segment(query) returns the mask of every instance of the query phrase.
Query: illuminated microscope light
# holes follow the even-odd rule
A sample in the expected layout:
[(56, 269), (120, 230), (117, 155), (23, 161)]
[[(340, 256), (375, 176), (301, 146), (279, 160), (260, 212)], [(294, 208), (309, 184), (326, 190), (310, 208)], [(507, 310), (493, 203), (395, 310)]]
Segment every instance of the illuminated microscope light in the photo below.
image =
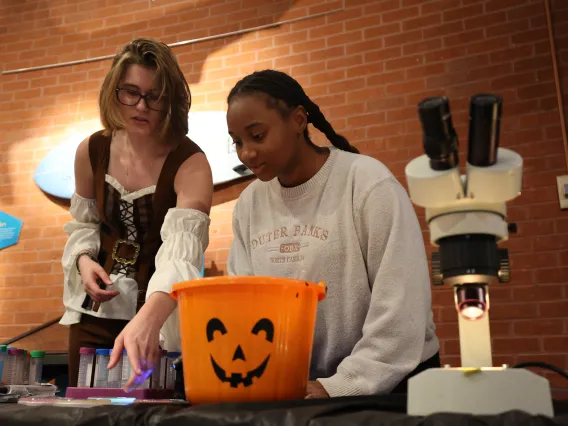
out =
[(465, 319), (474, 321), (482, 319), (485, 314), (489, 309), (489, 302), (486, 287), (477, 285), (468, 285), (466, 286), (456, 286), (455, 293), (455, 303), (458, 313)]

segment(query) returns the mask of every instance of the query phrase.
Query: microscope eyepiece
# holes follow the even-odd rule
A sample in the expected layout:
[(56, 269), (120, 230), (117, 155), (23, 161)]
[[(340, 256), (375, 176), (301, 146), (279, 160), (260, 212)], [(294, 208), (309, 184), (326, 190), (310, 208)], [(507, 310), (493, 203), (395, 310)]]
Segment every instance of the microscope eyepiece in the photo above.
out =
[(485, 167), (493, 165), (497, 162), (497, 155), (499, 144), (500, 126), (502, 111), (502, 98), (497, 95), (487, 94), (479, 94), (471, 97), (470, 104), (469, 140), (468, 145), (468, 163), (474, 166), (481, 167)]
[(418, 104), (418, 112), (423, 130), (423, 142), (425, 153), (430, 159), (430, 166), (435, 170), (447, 170), (458, 166), (459, 160), (457, 135), (453, 126), (449, 103), (449, 100), (445, 97), (431, 97), (425, 99)]

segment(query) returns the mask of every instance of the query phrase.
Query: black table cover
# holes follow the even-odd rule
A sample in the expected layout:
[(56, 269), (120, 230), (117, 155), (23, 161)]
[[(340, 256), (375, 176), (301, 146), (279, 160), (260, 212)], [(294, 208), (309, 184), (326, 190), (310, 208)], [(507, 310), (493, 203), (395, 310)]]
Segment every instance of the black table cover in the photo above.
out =
[(69, 425), (82, 426), (133, 426), (180, 426), (184, 425), (217, 426), (236, 425), (277, 426), (308, 425), (312, 426), (389, 425), (398, 426), (429, 425), (433, 426), (462, 425), (545, 426), (549, 425), (568, 426), (568, 401), (555, 401), (555, 411), (556, 417), (552, 419), (541, 416), (533, 416), (517, 411), (509, 412), (495, 416), (477, 416), (441, 413), (425, 417), (413, 417), (406, 415), (406, 395), (391, 395), (384, 397), (352, 397), (316, 400), (290, 401), (271, 403), (218, 404), (195, 406), (133, 404), (129, 406), (101, 406), (90, 408), (84, 408), (41, 406), (34, 407), (15, 404), (0, 404), (0, 425), (5, 426), (37, 425), (46, 426), (65, 426)]

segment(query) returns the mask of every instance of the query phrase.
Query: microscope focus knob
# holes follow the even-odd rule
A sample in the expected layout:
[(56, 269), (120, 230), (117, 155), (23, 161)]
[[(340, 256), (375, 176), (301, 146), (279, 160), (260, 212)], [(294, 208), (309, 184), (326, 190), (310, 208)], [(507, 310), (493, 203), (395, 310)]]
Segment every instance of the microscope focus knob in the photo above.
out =
[(431, 257), (432, 273), (433, 286), (439, 286), (443, 285), (443, 275), (441, 269), (440, 253), (438, 252), (434, 252)]
[(498, 278), (501, 283), (506, 283), (510, 282), (511, 277), (511, 273), (510, 262), (508, 255), (508, 249), (500, 249), (499, 252), (500, 262), (498, 274)]

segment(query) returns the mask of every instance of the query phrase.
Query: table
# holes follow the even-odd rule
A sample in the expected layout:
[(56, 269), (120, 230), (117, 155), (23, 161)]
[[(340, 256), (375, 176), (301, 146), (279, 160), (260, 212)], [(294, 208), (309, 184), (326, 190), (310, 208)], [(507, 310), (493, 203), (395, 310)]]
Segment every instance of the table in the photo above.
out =
[(568, 401), (555, 401), (555, 419), (527, 415), (521, 412), (509, 412), (501, 415), (484, 417), (453, 414), (437, 414), (423, 418), (406, 416), (406, 395), (390, 395), (379, 397), (351, 397), (315, 400), (288, 401), (272, 403), (214, 404), (191, 407), (187, 406), (134, 404), (129, 406), (103, 406), (91, 408), (54, 407), (48, 406), (29, 407), (16, 404), (8, 404), (0, 405), (0, 425), (5, 426), (40, 425), (45, 426), (65, 426), (69, 425), (88, 426), (124, 426), (128, 425), (145, 426), (191, 426), (196, 425), (203, 426), (248, 425), (277, 426), (308, 425), (312, 426), (389, 425), (403, 426), (426, 425), (440, 426), (461, 424), (479, 426), (483, 425), (568, 426)]

